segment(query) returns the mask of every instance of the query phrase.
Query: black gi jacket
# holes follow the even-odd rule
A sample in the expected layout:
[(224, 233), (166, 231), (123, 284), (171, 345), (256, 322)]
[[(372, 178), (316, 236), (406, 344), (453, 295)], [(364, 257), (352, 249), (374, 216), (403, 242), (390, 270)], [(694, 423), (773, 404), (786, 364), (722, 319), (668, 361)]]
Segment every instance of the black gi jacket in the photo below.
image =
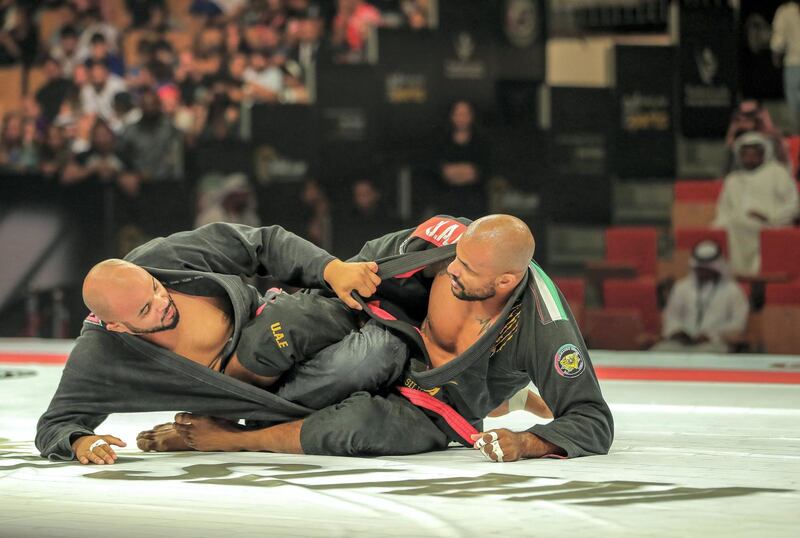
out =
[[(529, 431), (565, 449), (569, 457), (607, 453), (613, 438), (613, 417), (603, 397), (584, 342), (566, 301), (546, 274), (532, 261), (527, 275), (510, 298), (498, 320), (469, 350), (442, 366), (431, 369), (420, 337), (404, 323), (383, 321), (406, 335), (418, 359), (412, 361), (403, 383), (408, 387), (423, 390), (451, 406), (481, 432), (483, 417), (532, 381), (556, 417), (550, 424), (533, 426)], [(438, 215), (414, 229), (393, 233), (367, 243), (354, 260), (382, 260), (382, 270), (387, 267), (387, 259), (400, 255), (396, 262), (400, 262), (412, 252), (455, 244), (470, 221)], [(384, 280), (377, 293), (383, 299), (378, 306), (418, 326), (425, 316), (431, 279), (418, 272)], [(466, 443), (436, 414), (426, 413), (453, 441)]]
[[(251, 419), (265, 424), (285, 422), (307, 416), (312, 410), (198, 364), (135, 336), (108, 331), (91, 315), (86, 321), (65, 366), (58, 388), (47, 410), (38, 422), (35, 443), (42, 456), (52, 459), (73, 459), (71, 443), (77, 436), (90, 434), (112, 413), (182, 410), (234, 419)], [(215, 223), (190, 231), (155, 239), (131, 251), (125, 259), (144, 268), (168, 287), (184, 293), (206, 296), (227, 296), (230, 300), (234, 325), (233, 335), (222, 354), (226, 360), (236, 349), (243, 325), (253, 318), (261, 298), (256, 289), (245, 283), (239, 275), (270, 275), (290, 285), (327, 288), (323, 278), (324, 268), (334, 257), (311, 243), (277, 226), (255, 228), (239, 225)]]

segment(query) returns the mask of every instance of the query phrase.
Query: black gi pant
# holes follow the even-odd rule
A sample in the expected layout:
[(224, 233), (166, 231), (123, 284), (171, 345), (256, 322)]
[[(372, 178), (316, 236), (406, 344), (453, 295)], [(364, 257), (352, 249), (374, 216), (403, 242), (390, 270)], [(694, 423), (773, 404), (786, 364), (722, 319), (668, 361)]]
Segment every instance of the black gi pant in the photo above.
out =
[(447, 436), (418, 408), (391, 389), (399, 383), (409, 357), (409, 349), (404, 341), (372, 319), (361, 326), (361, 315), (351, 310), (339, 300), (306, 293), (293, 294), (268, 292), (263, 310), (243, 329), (237, 352), (238, 359), (244, 367), (259, 375), (280, 377), (274, 393), (288, 400), (318, 410), (305, 419), (301, 432), (301, 443), (304, 453), (322, 455), (365, 456), (411, 454), (447, 448)]

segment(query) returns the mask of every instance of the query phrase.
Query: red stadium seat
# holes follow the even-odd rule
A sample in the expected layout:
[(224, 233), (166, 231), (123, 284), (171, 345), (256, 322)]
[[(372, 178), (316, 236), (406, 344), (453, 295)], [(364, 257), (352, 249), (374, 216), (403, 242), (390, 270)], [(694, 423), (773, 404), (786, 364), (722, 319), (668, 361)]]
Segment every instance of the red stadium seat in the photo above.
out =
[(709, 239), (713, 240), (719, 244), (725, 257), (728, 258), (728, 245), (726, 230), (706, 228), (681, 228), (674, 231), (675, 239), (675, 249), (678, 250), (691, 252), (698, 243), (704, 240)]
[(791, 165), (793, 177), (796, 177), (798, 169), (800, 165), (800, 136), (796, 135), (787, 137), (786, 141), (788, 148), (788, 155)]
[(608, 279), (603, 284), (603, 297), (605, 307), (613, 309), (635, 309), (641, 318), (644, 330), (654, 335), (660, 333), (661, 315), (658, 304), (657, 290), (655, 280), (651, 278), (639, 278), (635, 279)]
[(675, 230), (687, 227), (709, 227), (716, 215), (716, 204), (723, 185), (723, 180), (677, 180), (674, 186), (674, 200), (672, 210), (672, 226)]
[(577, 305), (585, 305), (585, 290), (586, 284), (583, 278), (554, 277), (553, 280), (566, 299), (570, 306)]
[(582, 326), (583, 316), (583, 312), (585, 305), (586, 281), (582, 278), (576, 278), (556, 277), (552, 279), (556, 285), (564, 296), (579, 326)]
[(716, 202), (722, 190), (724, 179), (717, 179), (713, 180), (676, 180), (674, 187), (674, 200), (682, 202), (707, 202), (716, 203)]
[(776, 304), (766, 304), (761, 313), (761, 335), (764, 351), (771, 353), (795, 355), (800, 355), (800, 332), (798, 328), (800, 324), (800, 305)]
[(606, 261), (628, 264), (635, 268), (637, 276), (656, 276), (658, 265), (657, 238), (657, 229), (650, 227), (616, 227), (607, 229), (605, 234), (606, 246)]
[(765, 305), (793, 305), (800, 306), (800, 280), (796, 280), (791, 282), (769, 283), (766, 284), (765, 299)]
[(776, 274), (781, 274), (791, 279), (800, 278), (800, 228), (774, 228), (772, 229), (762, 229), (760, 236), (761, 264), (761, 273), (765, 275)]
[(637, 350), (645, 347), (640, 340), (641, 336), (644, 332), (642, 321), (639, 312), (635, 309), (629, 308), (625, 309), (607, 308), (598, 309), (594, 308), (585, 310), (586, 326), (584, 332), (587, 344), (590, 348), (616, 350)]

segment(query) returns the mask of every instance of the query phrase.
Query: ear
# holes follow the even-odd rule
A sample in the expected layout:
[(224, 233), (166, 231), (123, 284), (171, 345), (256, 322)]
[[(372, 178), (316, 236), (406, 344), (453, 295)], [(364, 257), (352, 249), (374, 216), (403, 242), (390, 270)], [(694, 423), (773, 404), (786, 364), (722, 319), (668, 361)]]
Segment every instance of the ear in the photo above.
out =
[(502, 290), (510, 290), (514, 288), (518, 284), (519, 280), (518, 276), (512, 273), (503, 273), (497, 278), (496, 282), (496, 286)]
[(105, 328), (110, 331), (113, 332), (126, 333), (130, 334), (133, 332), (129, 329), (123, 324), (119, 322), (109, 322), (105, 324)]

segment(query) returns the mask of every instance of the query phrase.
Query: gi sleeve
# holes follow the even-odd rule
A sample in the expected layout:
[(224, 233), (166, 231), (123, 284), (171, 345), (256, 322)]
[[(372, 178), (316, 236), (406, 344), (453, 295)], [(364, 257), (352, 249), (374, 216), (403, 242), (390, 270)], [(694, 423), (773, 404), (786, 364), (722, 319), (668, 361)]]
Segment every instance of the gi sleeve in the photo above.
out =
[[(532, 426), (528, 431), (564, 449), (569, 457), (603, 454), (607, 454), (613, 439), (613, 417), (603, 397), (584, 342), (566, 301), (554, 285), (554, 295), (545, 300), (539, 296), (536, 315), (533, 345), (527, 348), (523, 366), (556, 418), (548, 424)], [(562, 319), (546, 319), (552, 315), (545, 311), (553, 307), (552, 318), (562, 317)], [(551, 299), (558, 299), (558, 304)]]
[(324, 269), (335, 257), (308, 241), (276, 225), (257, 228), (239, 224), (212, 223), (191, 231), (180, 232), (164, 238), (158, 238), (133, 250), (125, 259), (139, 265), (156, 267), (164, 269), (182, 269), (233, 275), (264, 276), (270, 275), (289, 285), (300, 287), (327, 287), (323, 277)]
[(72, 460), (75, 456), (71, 444), (77, 436), (94, 435), (94, 429), (104, 421), (108, 415), (101, 412), (103, 400), (107, 397), (108, 388), (92, 381), (75, 364), (72, 357), (85, 351), (84, 346), (76, 345), (72, 352), (63, 372), (60, 382), (47, 410), (38, 421), (35, 439), (35, 445), (43, 457), (53, 460)]

